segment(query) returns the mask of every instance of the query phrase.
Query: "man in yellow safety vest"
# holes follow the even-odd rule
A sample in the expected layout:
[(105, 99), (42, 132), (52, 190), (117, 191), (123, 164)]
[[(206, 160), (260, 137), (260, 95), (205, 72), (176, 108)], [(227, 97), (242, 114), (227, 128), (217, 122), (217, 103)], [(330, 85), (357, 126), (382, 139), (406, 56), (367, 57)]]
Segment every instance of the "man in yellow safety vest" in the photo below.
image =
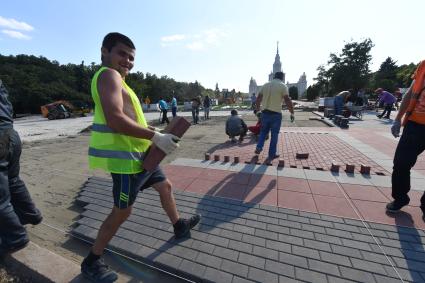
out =
[(180, 238), (187, 236), (192, 228), (199, 222), (201, 215), (195, 215), (188, 219), (180, 218), (172, 191), (172, 185), (166, 177), (159, 166), (151, 172), (143, 169), (143, 158), (152, 142), (165, 153), (169, 154), (178, 147), (179, 138), (171, 134), (163, 134), (147, 125), (139, 100), (131, 88), (123, 81), (134, 65), (135, 53), (135, 47), (132, 41), (124, 35), (119, 33), (109, 33), (104, 38), (101, 50), (102, 67), (94, 75), (91, 86), (92, 97), (95, 103), (95, 113), (90, 142), (89, 153), (89, 164), (92, 169), (99, 168), (111, 173), (113, 184), (114, 207), (109, 215), (100, 227), (97, 237), (89, 254), (81, 264), (81, 269), (84, 276), (95, 282), (114, 282), (119, 276), (105, 265), (101, 256), (104, 249), (115, 234), (120, 226), (129, 216), (138, 192), (151, 186), (159, 192), (162, 206), (173, 225), (175, 237)]

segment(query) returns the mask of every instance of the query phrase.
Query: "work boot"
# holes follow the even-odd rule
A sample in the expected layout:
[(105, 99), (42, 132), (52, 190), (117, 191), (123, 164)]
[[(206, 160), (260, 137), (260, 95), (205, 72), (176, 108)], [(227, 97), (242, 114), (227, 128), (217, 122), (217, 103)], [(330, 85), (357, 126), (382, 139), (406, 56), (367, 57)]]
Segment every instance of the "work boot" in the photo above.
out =
[(188, 235), (191, 229), (198, 224), (201, 218), (201, 214), (197, 214), (188, 219), (181, 219), (181, 218), (173, 225), (174, 227), (175, 238), (178, 239), (182, 238)]
[(409, 201), (406, 201), (402, 203), (394, 201), (389, 203), (386, 206), (386, 210), (389, 212), (395, 213), (400, 211), (401, 208), (409, 204)]
[(100, 283), (107, 283), (114, 282), (118, 279), (118, 275), (107, 266), (104, 262), (103, 258), (96, 259), (90, 266), (87, 262), (87, 260), (84, 260), (81, 265), (81, 271), (84, 277), (88, 279), (93, 282)]

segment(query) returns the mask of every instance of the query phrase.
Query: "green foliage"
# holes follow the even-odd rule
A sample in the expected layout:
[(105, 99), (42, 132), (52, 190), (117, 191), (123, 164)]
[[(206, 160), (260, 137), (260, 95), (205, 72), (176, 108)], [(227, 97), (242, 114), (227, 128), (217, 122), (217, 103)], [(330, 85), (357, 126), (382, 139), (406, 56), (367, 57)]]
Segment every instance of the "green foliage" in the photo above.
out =
[(327, 64), (328, 69), (324, 65), (318, 66), (318, 77), (313, 80), (317, 80), (315, 90), (324, 95), (334, 95), (341, 91), (349, 89), (357, 90), (366, 86), (369, 79), (369, 64), (372, 58), (370, 52), (374, 45), (370, 39), (366, 39), (361, 42), (352, 42), (346, 43), (339, 55), (332, 53), (330, 54), (330, 58)]
[(318, 84), (314, 84), (314, 85), (308, 87), (306, 91), (306, 97), (308, 101), (312, 101), (319, 97), (320, 91), (320, 86)]
[[(42, 105), (58, 100), (81, 101), (92, 105), (91, 90), (90, 92), (91, 79), (100, 66), (93, 63), (85, 66), (83, 61), (80, 65), (73, 64), (61, 65), (56, 61), (51, 61), (44, 57), (39, 57), (26, 55), (8, 56), (0, 55), (0, 76), (9, 91), (11, 101), (14, 107), (15, 113), (39, 113)], [(200, 84), (196, 80), (194, 83), (178, 82), (171, 78), (164, 76), (158, 78), (155, 74), (136, 72), (128, 75), (126, 81), (140, 98), (149, 97), (153, 103), (158, 102), (160, 95), (169, 100), (174, 93), (180, 103), (207, 92), (213, 97), (212, 90), (207, 90)]]
[(298, 99), (298, 88), (294, 86), (291, 86), (289, 89), (289, 95), (291, 99), (296, 100)]

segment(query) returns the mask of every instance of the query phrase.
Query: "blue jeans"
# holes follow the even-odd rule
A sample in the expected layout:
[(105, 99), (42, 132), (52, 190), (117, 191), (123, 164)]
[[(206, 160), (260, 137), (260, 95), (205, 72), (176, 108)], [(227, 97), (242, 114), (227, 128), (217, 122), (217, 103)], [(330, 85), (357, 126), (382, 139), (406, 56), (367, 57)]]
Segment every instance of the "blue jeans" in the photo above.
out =
[(341, 115), (344, 102), (343, 99), (343, 97), (337, 96), (335, 96), (334, 99), (334, 103), (335, 115)]
[(175, 117), (176, 117), (177, 107), (172, 107), (172, 116)]
[(270, 131), (271, 132), (271, 136), (269, 149), (268, 156), (269, 158), (273, 158), (276, 156), (277, 146), (278, 137), (281, 125), (282, 118), (282, 114), (277, 112), (265, 111), (267, 112), (262, 112), (261, 120), (262, 124), (261, 125), (260, 133), (256, 149), (258, 151), (262, 151), (266, 137)]

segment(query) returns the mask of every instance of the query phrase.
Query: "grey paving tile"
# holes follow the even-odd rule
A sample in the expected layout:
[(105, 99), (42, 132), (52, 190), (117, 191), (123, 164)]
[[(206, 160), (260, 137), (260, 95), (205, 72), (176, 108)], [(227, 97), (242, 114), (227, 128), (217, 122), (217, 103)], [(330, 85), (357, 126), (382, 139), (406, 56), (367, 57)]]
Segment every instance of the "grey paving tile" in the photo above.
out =
[(246, 243), (248, 243), (254, 245), (265, 247), (266, 243), (266, 239), (256, 236), (255, 236), (244, 234), (242, 238), (242, 241)]
[(216, 246), (212, 254), (218, 257), (233, 261), (237, 261), (237, 260), (239, 256), (239, 252), (237, 251), (222, 247)]
[(260, 269), (252, 267), (250, 267), (249, 270), (248, 275), (248, 279), (252, 280), (256, 282), (264, 282), (279, 283), (279, 275), (277, 274), (266, 271), (264, 269)]
[(206, 168), (211, 162), (212, 161), (199, 160), (195, 159), (183, 158), (178, 158), (176, 159), (169, 164), (172, 165), (177, 165), (194, 167), (199, 168)]
[(340, 269), (341, 274), (343, 278), (346, 278), (352, 280), (356, 282), (371, 283), (376, 283), (376, 282), (372, 273), (367, 272), (360, 270), (341, 266)]
[(239, 255), (238, 262), (246, 265), (256, 267), (262, 269), (264, 269), (265, 263), (265, 258), (249, 254), (244, 253), (240, 252)]
[(246, 278), (248, 274), (248, 267), (245, 265), (231, 261), (224, 259), (221, 266), (220, 270), (239, 276), (243, 278)]
[(253, 255), (270, 259), (275, 260), (277, 261), (279, 258), (279, 252), (275, 250), (267, 248), (256, 246), (254, 246), (253, 249)]
[(302, 246), (294, 246), (296, 245), (292, 246), (292, 252), (294, 255), (298, 255), (304, 257), (316, 259), (320, 259), (320, 256), (318, 251), (310, 248), (300, 247)]
[(312, 259), (308, 259), (309, 269), (321, 272), (322, 273), (329, 274), (337, 276), (340, 276), (340, 273), (337, 265), (332, 264), (324, 262), (317, 260)]
[(210, 255), (203, 253), (199, 253), (197, 259), (196, 257), (196, 262), (203, 265), (214, 268), (215, 269), (219, 269), (221, 265), (223, 259), (219, 257)]
[(302, 179), (306, 179), (307, 178), (303, 169), (299, 169), (283, 167), (284, 168), (279, 168), (277, 171), (277, 176), (284, 177), (298, 178)]
[(280, 262), (301, 267), (308, 268), (307, 259), (304, 257), (294, 255), (284, 252), (280, 252), (279, 255), (279, 260)]
[(308, 282), (326, 283), (328, 282), (325, 274), (309, 270), (296, 267), (295, 270), (295, 278), (301, 280)]
[(228, 248), (235, 250), (240, 252), (251, 253), (253, 249), (253, 245), (251, 244), (238, 241), (230, 240), (229, 243)]
[(293, 265), (286, 264), (276, 261), (268, 259), (267, 258), (265, 266), (265, 270), (275, 273), (293, 278), (294, 278), (295, 274), (295, 269)]
[(336, 178), (328, 171), (307, 170), (304, 170), (304, 173), (307, 179), (309, 180), (313, 180), (331, 182), (337, 182)]
[(287, 243), (276, 241), (270, 240), (266, 240), (266, 247), (275, 250), (285, 252), (291, 252), (291, 245)]
[(326, 251), (330, 252), (332, 251), (329, 243), (312, 240), (306, 239), (304, 241), (304, 246), (307, 247), (318, 250)]
[(320, 252), (320, 259), (323, 261), (332, 263), (336, 265), (341, 265), (349, 267), (352, 267), (351, 261), (350, 261), (349, 257), (342, 255), (338, 255), (338, 254), (321, 251)]
[(233, 279), (233, 275), (230, 274), (213, 268), (207, 267), (205, 272), (204, 277), (205, 279), (211, 282), (216, 282), (231, 283)]

